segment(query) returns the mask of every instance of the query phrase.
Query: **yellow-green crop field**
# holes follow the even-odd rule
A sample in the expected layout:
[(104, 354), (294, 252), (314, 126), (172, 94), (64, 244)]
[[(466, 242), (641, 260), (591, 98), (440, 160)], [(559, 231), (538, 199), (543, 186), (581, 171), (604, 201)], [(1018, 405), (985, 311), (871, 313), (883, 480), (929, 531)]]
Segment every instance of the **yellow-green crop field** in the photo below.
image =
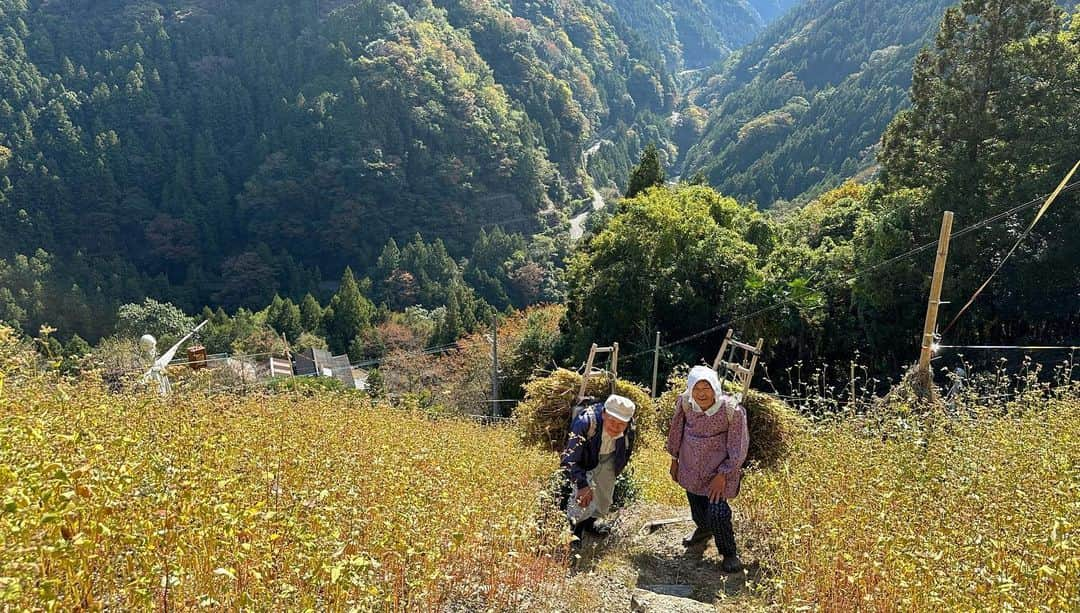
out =
[[(751, 538), (767, 544), (764, 578), (757, 601), (786, 610), (868, 611), (993, 611), (1016, 610), (1080, 611), (1080, 401), (1074, 392), (1058, 399), (1014, 403), (1005, 415), (976, 407), (969, 417), (908, 428), (891, 428), (887, 437), (870, 435), (854, 420), (817, 426), (802, 435), (792, 456), (775, 470), (752, 472), (744, 479), (741, 496), (733, 502), (743, 531), (735, 535), (742, 541)], [(656, 445), (638, 458), (648, 497), (660, 502), (684, 505), (684, 493), (667, 478), (668, 458)]]
[[(507, 610), (573, 609), (561, 597), (568, 568), (565, 525), (541, 495), (557, 461), (553, 454), (520, 444), (515, 430), (450, 419), (440, 420), (398, 407), (373, 406), (362, 398), (342, 394), (217, 396), (180, 392), (167, 401), (145, 394), (114, 394), (93, 381), (67, 382), (38, 374), (4, 353), (0, 337), (0, 610)], [(749, 472), (735, 506), (739, 542), (754, 541), (762, 572), (740, 605), (829, 611), (1080, 610), (1080, 403), (1075, 392), (1053, 399), (1015, 403), (1006, 411), (975, 410), (965, 417), (902, 424), (878, 431), (856, 418), (815, 425), (799, 435), (791, 455), (773, 470)], [(668, 460), (654, 434), (633, 460), (642, 495), (650, 502), (684, 507), (683, 493), (667, 476)]]
[(190, 610), (199, 608), (267, 610), (430, 610), (444, 607), (514, 609), (525, 591), (563, 576), (562, 524), (545, 517), (537, 495), (556, 464), (553, 456), (519, 446), (512, 431), (457, 421), (441, 421), (343, 396), (205, 397), (179, 395), (166, 402), (149, 396), (111, 394), (99, 386), (9, 379), (0, 394), (0, 609)]

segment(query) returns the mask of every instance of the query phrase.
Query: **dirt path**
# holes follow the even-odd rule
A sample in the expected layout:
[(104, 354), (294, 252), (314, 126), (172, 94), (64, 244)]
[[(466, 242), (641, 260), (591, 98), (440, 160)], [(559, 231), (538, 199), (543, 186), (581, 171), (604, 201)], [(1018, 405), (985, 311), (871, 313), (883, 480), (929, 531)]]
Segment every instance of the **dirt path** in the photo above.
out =
[[(736, 510), (736, 534), (740, 547), (740, 556), (748, 568), (742, 573), (726, 575), (720, 570), (720, 558), (713, 543), (702, 549), (686, 550), (681, 543), (682, 537), (693, 528), (687, 508), (637, 505), (621, 512), (611, 536), (604, 540), (588, 539), (569, 581), (569, 598), (575, 602), (566, 610), (619, 611), (744, 611), (764, 608), (764, 602), (754, 594), (755, 583), (761, 579), (759, 556), (755, 543), (743, 537), (746, 533)], [(650, 521), (683, 518), (687, 520), (661, 526), (650, 532), (646, 526)], [(679, 594), (680, 599), (653, 598), (654, 592)]]

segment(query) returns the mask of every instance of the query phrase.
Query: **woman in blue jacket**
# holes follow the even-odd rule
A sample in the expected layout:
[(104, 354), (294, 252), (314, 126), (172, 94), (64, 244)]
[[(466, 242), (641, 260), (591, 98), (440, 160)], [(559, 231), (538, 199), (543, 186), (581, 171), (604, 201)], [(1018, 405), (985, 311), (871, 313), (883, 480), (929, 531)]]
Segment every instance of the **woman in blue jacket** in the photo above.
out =
[(626, 468), (633, 449), (636, 435), (633, 420), (636, 406), (629, 398), (612, 394), (603, 404), (586, 407), (572, 422), (567, 444), (560, 462), (573, 489), (567, 504), (567, 514), (579, 542), (585, 530), (604, 538), (611, 529), (603, 519), (611, 510), (616, 477)]

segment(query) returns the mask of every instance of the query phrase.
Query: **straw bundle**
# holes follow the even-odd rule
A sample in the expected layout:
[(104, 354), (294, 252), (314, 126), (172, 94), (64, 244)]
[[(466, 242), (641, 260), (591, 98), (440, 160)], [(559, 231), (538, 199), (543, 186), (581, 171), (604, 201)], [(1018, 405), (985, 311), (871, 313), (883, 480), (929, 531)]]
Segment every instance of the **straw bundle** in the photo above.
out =
[[(582, 375), (566, 369), (559, 369), (548, 376), (535, 378), (525, 385), (525, 400), (517, 406), (515, 413), (523, 440), (531, 444), (541, 445), (554, 450), (561, 450), (565, 444), (569, 430), (570, 412), (581, 385)], [(616, 385), (616, 393), (630, 398), (638, 407), (635, 418), (639, 434), (656, 430), (657, 422), (653, 402), (646, 390), (630, 382), (619, 380)], [(607, 374), (590, 376), (586, 389), (586, 395), (602, 401), (610, 394), (610, 378)]]
[[(809, 425), (807, 420), (779, 399), (751, 389), (742, 400), (742, 405), (746, 411), (750, 437), (747, 463), (757, 467), (766, 468), (774, 466), (791, 452), (800, 433)], [(668, 391), (661, 395), (657, 402), (657, 418), (660, 422), (660, 429), (665, 437), (675, 410), (676, 397), (686, 389), (686, 377), (670, 378)]]

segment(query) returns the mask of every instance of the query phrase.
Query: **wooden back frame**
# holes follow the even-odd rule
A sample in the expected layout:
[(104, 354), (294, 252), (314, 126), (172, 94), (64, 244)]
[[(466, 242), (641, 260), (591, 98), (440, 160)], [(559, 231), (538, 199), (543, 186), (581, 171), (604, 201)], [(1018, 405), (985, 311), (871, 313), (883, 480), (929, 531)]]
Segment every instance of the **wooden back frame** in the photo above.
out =
[[(575, 405), (580, 404), (584, 399), (588, 381), (591, 376), (597, 375), (610, 374), (612, 381), (612, 386), (613, 390), (617, 379), (618, 360), (619, 350), (619, 345), (617, 342), (608, 347), (601, 347), (594, 343), (592, 344), (586, 364), (578, 394), (576, 398)], [(609, 354), (611, 367), (610, 371), (599, 369), (595, 369), (594, 366), (596, 355)]]
[[(763, 346), (763, 339), (759, 338), (756, 345), (750, 345), (736, 340), (733, 336), (734, 330), (729, 328), (719, 351), (713, 363), (713, 369), (721, 374), (721, 381), (730, 381), (738, 386), (741, 391), (740, 398), (745, 396), (749, 389)], [(742, 352), (741, 357), (736, 358), (736, 349)]]

